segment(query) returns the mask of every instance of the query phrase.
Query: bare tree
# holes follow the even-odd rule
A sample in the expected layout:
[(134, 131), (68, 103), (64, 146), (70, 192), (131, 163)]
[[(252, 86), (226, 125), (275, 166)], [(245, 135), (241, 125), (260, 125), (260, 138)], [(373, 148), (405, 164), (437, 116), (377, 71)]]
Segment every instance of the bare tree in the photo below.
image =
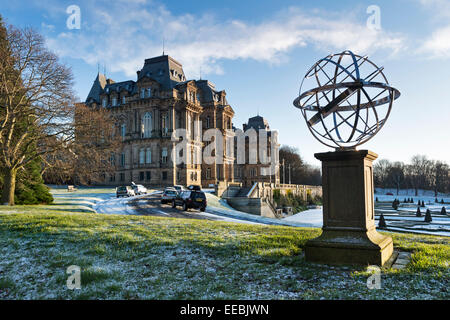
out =
[(46, 49), (43, 37), (31, 29), (19, 29), (9, 25), (4, 39), (0, 39), (0, 159), (2, 163), (4, 182), (1, 203), (14, 205), (14, 194), (17, 171), (38, 157), (45, 158), (71, 146), (75, 143), (76, 131), (83, 136), (84, 142), (89, 134), (98, 134), (98, 132), (89, 132), (90, 127), (81, 122), (75, 130), (75, 101), (72, 89), (73, 81), (71, 70), (67, 67), (59, 63), (57, 56)]
[(279, 151), (279, 158), (281, 161), (285, 160), (286, 171), (286, 175), (288, 175), (288, 169), (290, 166), (291, 172), (291, 182), (295, 184), (321, 185), (321, 173), (320, 168), (312, 166), (307, 163), (302, 159), (298, 149), (287, 145), (283, 145)]
[(59, 149), (57, 152), (46, 155), (44, 159), (44, 178), (46, 182), (57, 183), (88, 184), (104, 182), (106, 176), (115, 170), (115, 155), (121, 145), (121, 141), (115, 131), (114, 124), (115, 121), (110, 111), (103, 108), (98, 108), (94, 109), (82, 104), (76, 104), (75, 117), (75, 139), (66, 143), (64, 148)]
[(387, 179), (389, 183), (396, 187), (396, 192), (397, 196), (399, 194), (399, 190), (404, 181), (405, 177), (404, 170), (404, 164), (401, 162), (394, 162), (388, 170), (388, 172)]
[(380, 159), (380, 160), (376, 162), (373, 166), (373, 172), (375, 183), (375, 185), (382, 188), (386, 188), (387, 186), (389, 169), (390, 169), (392, 165), (390, 161), (386, 159)]
[(415, 196), (419, 195), (418, 194), (418, 188), (427, 188), (427, 182), (430, 163), (426, 156), (420, 155), (416, 155), (412, 157), (410, 166), (409, 167), (410, 180), (415, 191)]
[(437, 197), (439, 191), (444, 193), (448, 192), (449, 180), (449, 165), (441, 161), (435, 161), (432, 168), (430, 178), (431, 176), (431, 181), (434, 192), (435, 197)]

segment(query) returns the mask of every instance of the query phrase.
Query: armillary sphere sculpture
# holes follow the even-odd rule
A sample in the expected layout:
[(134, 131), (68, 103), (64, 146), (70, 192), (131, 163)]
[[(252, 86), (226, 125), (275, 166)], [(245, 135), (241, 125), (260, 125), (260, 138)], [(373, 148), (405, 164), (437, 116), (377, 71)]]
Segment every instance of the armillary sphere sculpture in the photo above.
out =
[(294, 105), (301, 110), (309, 129), (316, 139), (327, 146), (339, 149), (353, 149), (372, 138), (384, 125), (391, 110), (393, 101), (400, 96), (400, 91), (390, 86), (383, 72), (383, 67), (378, 67), (365, 56), (360, 56), (348, 51), (336, 54), (331, 54), (315, 63), (306, 74), (301, 83), (299, 95), (294, 101)]
[(391, 237), (378, 233), (375, 224), (373, 170), (373, 162), (379, 155), (369, 150), (355, 150), (357, 146), (371, 139), (385, 124), (391, 110), (393, 101), (400, 96), (400, 92), (389, 85), (382, 68), (378, 67), (365, 56), (356, 55), (349, 50), (338, 54), (332, 54), (316, 62), (303, 78), (299, 95), (294, 101), (294, 106), (300, 108), (310, 131), (321, 143), (337, 149), (331, 152), (316, 153), (314, 157), (322, 162), (323, 224), (322, 233), (319, 237), (309, 240), (305, 245), (305, 259), (308, 261), (331, 264), (339, 264), (384, 265), (393, 254), (393, 242)]

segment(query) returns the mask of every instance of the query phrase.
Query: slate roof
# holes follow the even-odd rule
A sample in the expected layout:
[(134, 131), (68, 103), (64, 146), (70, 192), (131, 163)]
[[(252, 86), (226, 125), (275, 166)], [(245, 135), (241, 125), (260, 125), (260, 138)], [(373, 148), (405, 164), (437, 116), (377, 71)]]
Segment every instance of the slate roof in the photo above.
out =
[(243, 124), (243, 128), (245, 132), (248, 129), (253, 128), (256, 130), (260, 129), (264, 129), (268, 130), (270, 129), (269, 126), (268, 121), (262, 117), (258, 115), (257, 116), (249, 118), (248, 122), (247, 124)]
[(162, 55), (154, 58), (146, 59), (143, 67), (138, 73), (138, 80), (145, 76), (153, 79), (160, 83), (163, 89), (166, 90), (173, 89), (177, 84), (186, 80), (182, 66), (179, 62), (167, 55)]
[(109, 90), (110, 93), (115, 91), (118, 92), (125, 90), (131, 93), (134, 93), (135, 91), (136, 85), (135, 87), (135, 82), (131, 80), (127, 80), (127, 81), (113, 83), (111, 84), (107, 84), (104, 89), (105, 90)]
[[(100, 104), (100, 95), (106, 91), (112, 92), (115, 91), (119, 92), (124, 89), (133, 94), (136, 92), (136, 83), (145, 76), (158, 82), (161, 86), (163, 90), (170, 90), (189, 81), (185, 77), (185, 75), (181, 63), (180, 63), (168, 55), (163, 55), (157, 57), (146, 59), (144, 65), (141, 70), (137, 71), (137, 81), (130, 80), (116, 83), (109, 79), (107, 80), (105, 76), (99, 72), (86, 99), (86, 103), (88, 104), (94, 101)], [(214, 96), (219, 94), (220, 92), (216, 90), (215, 85), (207, 80), (193, 80), (202, 92), (201, 98), (203, 102), (210, 102), (214, 101)], [(228, 101), (225, 101), (225, 105), (227, 105)]]
[(103, 74), (99, 73), (98, 73), (96, 78), (86, 99), (86, 103), (88, 103), (92, 100), (98, 103), (100, 103), (100, 95), (103, 91), (104, 88), (106, 84), (106, 78)]

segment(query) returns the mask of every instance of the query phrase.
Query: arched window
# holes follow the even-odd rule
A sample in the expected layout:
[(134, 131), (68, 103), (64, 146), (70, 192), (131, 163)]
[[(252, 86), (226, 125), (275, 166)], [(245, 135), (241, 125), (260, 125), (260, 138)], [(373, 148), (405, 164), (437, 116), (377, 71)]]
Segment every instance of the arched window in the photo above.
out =
[(146, 112), (142, 120), (142, 137), (147, 138), (151, 137), (152, 127), (152, 113), (150, 112)]

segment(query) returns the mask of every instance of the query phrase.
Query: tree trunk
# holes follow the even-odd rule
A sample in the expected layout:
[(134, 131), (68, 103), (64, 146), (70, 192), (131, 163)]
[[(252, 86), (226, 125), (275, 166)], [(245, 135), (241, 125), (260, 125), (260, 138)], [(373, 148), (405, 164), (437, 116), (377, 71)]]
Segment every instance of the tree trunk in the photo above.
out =
[(16, 180), (16, 176), (17, 170), (15, 169), (4, 169), (4, 180), (2, 196), (2, 201), (1, 199), (2, 204), (7, 205), (13, 206), (14, 204), (14, 197)]

